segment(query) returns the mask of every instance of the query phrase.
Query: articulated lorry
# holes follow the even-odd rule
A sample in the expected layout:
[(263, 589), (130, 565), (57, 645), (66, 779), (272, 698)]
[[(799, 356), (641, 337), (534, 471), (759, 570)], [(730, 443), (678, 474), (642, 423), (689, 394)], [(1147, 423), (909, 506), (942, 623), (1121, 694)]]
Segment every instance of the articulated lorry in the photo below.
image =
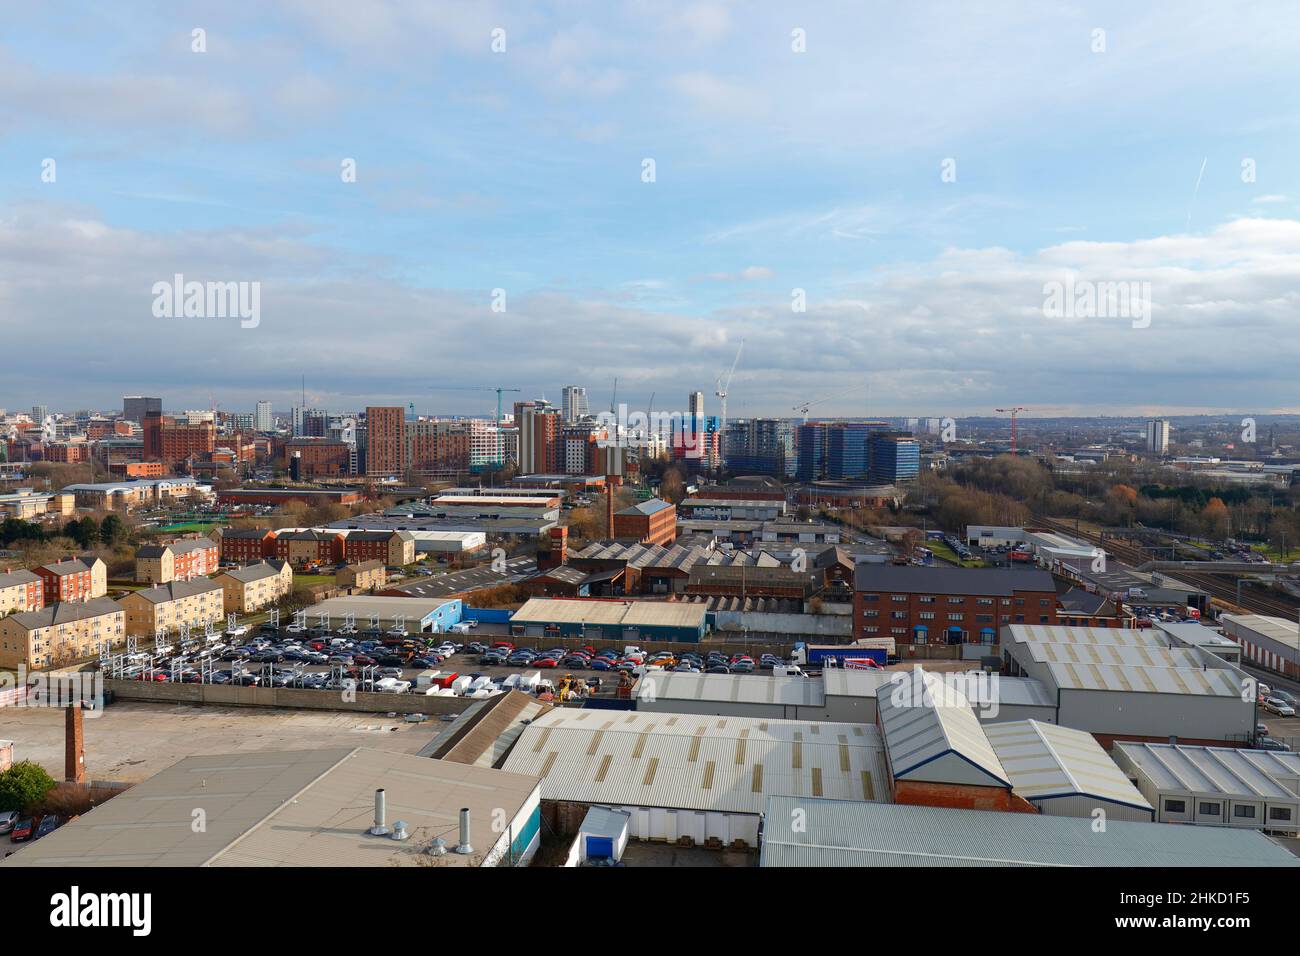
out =
[(803, 666), (838, 667), (885, 666), (890, 658), (895, 657), (896, 647), (894, 638), (866, 638), (851, 644), (841, 645), (813, 645), (802, 642), (795, 643), (791, 659), (793, 663)]

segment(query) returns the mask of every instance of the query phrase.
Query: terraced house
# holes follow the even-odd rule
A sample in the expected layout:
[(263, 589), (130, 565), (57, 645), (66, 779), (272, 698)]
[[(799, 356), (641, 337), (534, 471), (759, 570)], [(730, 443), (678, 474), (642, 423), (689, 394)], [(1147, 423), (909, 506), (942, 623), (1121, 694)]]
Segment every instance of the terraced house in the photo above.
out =
[(107, 592), (107, 569), (103, 561), (94, 555), (83, 555), (69, 558), (37, 568), (33, 571), (42, 579), (44, 604), (49, 605), (62, 602), (85, 602), (104, 597)]
[(139, 548), (136, 553), (135, 581), (161, 584), (176, 580), (183, 581), (212, 574), (217, 570), (219, 562), (219, 550), (217, 544), (204, 536), (178, 539), (164, 545), (149, 545)]
[(118, 602), (126, 614), (126, 634), (133, 636), (153, 636), (160, 633), (176, 635), (183, 624), (200, 631), (208, 622), (222, 621), (224, 614), (224, 590), (222, 585), (209, 579), (199, 579), (192, 581), (175, 581), (127, 595)]
[(288, 562), (297, 567), (313, 564), (328, 565), (332, 566), (342, 559), (343, 539), (340, 533), (309, 530), (287, 531), (277, 533), (273, 542), (273, 556)]
[(276, 536), (273, 530), (256, 528), (228, 528), (221, 531), (219, 537), (220, 561), (242, 564), (252, 563), (275, 555), (274, 544)]
[(293, 574), (291, 566), (287, 562), (276, 559), (222, 572), (213, 579), (223, 590), (224, 613), (248, 614), (268, 606), (293, 589)]
[(415, 559), (415, 540), (413, 535), (406, 531), (376, 531), (354, 530), (349, 532), (343, 542), (342, 559), (348, 563), (353, 563), (374, 560), (384, 561), (387, 565), (399, 567), (413, 563)]
[(16, 667), (21, 665), (34, 669), (56, 666), (95, 656), (103, 643), (108, 643), (113, 650), (125, 646), (124, 609), (117, 603), (104, 597), (82, 602), (66, 602), (45, 606), (39, 610), (0, 617), (0, 667)]
[(44, 606), (42, 579), (31, 571), (24, 569), (6, 570), (0, 576), (0, 616), (13, 612), (29, 612), (39, 610)]

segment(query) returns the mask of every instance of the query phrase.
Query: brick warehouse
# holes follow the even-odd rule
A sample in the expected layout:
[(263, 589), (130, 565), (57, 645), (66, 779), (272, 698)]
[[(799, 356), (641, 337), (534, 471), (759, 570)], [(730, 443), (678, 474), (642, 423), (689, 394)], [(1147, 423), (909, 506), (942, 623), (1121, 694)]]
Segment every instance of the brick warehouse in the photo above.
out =
[(975, 569), (859, 564), (854, 575), (854, 634), (857, 639), (889, 636), (899, 645), (948, 644), (996, 644), (998, 627), (1011, 624), (1057, 624), (1057, 598), (1053, 579), (1048, 572), (1035, 569)]
[(658, 545), (670, 545), (676, 539), (676, 507), (669, 503), (658, 499), (650, 499), (616, 512), (614, 516), (613, 536), (615, 540)]

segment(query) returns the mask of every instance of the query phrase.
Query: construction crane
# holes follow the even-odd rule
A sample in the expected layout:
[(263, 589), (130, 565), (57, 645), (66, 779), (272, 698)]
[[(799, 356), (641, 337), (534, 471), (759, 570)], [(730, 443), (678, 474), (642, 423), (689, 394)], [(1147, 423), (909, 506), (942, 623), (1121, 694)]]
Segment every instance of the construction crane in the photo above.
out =
[(611, 398), (610, 413), (613, 416), (617, 417), (617, 409), (616, 405), (618, 381), (618, 377), (615, 375), (613, 382), (613, 389)]
[(496, 469), (501, 469), (504, 464), (501, 429), (502, 419), (502, 396), (504, 392), (520, 393), (522, 389), (497, 386), (433, 386), (430, 390), (459, 390), (488, 391), (495, 392), (497, 397), (497, 411), (495, 420), (497, 425), (497, 442)]
[(727, 422), (727, 398), (731, 380), (739, 360), (744, 344), (744, 339), (742, 339), (731, 367), (727, 374), (725, 384), (720, 376), (717, 380), (715, 394), (720, 400), (720, 420), (721, 430), (725, 434)]
[(1001, 413), (1010, 413), (1011, 417), (1011, 435), (1010, 452), (1014, 457), (1017, 453), (1017, 417), (1019, 413), (1028, 410), (1026, 407), (1017, 406), (1009, 408), (998, 408), (994, 411)]
[(814, 400), (793, 407), (793, 411), (800, 412), (803, 418), (803, 422), (807, 424), (809, 409), (813, 407), (836, 398), (856, 392), (869, 387), (869, 383)]

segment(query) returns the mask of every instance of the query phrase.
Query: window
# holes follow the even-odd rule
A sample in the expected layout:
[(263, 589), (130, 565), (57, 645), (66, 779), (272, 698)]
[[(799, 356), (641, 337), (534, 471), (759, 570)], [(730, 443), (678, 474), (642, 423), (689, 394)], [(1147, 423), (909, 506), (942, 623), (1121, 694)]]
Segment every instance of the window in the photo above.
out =
[(932, 595), (923, 595), (918, 598), (920, 603), (930, 604), (935, 602), (935, 597)]
[(895, 620), (906, 620), (908, 616), (908, 611), (892, 611), (891, 614), (891, 618)]
[(935, 612), (930, 611), (928, 612), (918, 612), (918, 618), (922, 620), (934, 620), (936, 616)]
[(1198, 813), (1205, 816), (1222, 817), (1221, 803), (1215, 802), (1201, 801), (1198, 807)]
[(1255, 819), (1256, 815), (1256, 808), (1251, 805), (1236, 805), (1233, 809), (1233, 814), (1234, 818), (1245, 819)]
[(891, 600), (895, 603), (906, 603), (908, 600), (908, 596), (904, 594), (891, 594)]
[(1269, 819), (1280, 821), (1291, 821), (1292, 817), (1292, 810), (1288, 807), (1278, 807), (1274, 806), (1269, 808)]
[(864, 618), (873, 618), (878, 617), (879, 611), (873, 609), (871, 610), (864, 610), (863, 615)]
[(861, 599), (865, 602), (875, 602), (879, 601), (879, 594), (863, 594)]
[(949, 613), (947, 618), (951, 621), (959, 621), (963, 619), (964, 615), (960, 611), (955, 613)]
[(1165, 812), (1170, 813), (1181, 814), (1186, 812), (1186, 804), (1184, 800), (1170, 799), (1166, 799), (1164, 805)]
[(986, 606), (995, 604), (992, 598), (981, 597), (976, 599), (977, 604)]

